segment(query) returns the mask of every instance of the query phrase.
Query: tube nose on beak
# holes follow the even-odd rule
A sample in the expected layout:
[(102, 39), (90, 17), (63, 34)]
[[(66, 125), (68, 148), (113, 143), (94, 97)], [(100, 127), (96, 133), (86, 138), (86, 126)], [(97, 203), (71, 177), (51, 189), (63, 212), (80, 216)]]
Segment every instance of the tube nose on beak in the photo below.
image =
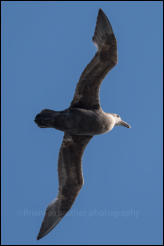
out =
[(131, 128), (131, 125), (126, 122), (122, 120), (121, 119), (120, 125), (125, 126), (123, 127)]

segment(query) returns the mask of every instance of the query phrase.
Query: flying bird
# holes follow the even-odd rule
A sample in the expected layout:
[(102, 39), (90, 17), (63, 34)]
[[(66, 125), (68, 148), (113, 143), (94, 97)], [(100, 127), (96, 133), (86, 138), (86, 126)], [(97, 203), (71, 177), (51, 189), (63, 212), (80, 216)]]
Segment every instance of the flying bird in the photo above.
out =
[(81, 76), (77, 85), (73, 99), (69, 107), (62, 111), (57, 111), (45, 109), (35, 116), (35, 121), (40, 128), (54, 128), (64, 132), (63, 140), (60, 148), (58, 160), (58, 168), (59, 186), (57, 198), (50, 203), (47, 208), (45, 214), (37, 239), (39, 239), (43, 237), (51, 231), (71, 208), (83, 184), (82, 165), (82, 156), (85, 148), (94, 135), (103, 134), (112, 130), (114, 126), (123, 126), (130, 128), (129, 124), (122, 120), (118, 114), (110, 113), (105, 113), (100, 106), (99, 91), (101, 83), (106, 75), (117, 63), (117, 42), (110, 23), (107, 17), (101, 9), (99, 9), (94, 35), (92, 39), (98, 49), (94, 57), (86, 67)]

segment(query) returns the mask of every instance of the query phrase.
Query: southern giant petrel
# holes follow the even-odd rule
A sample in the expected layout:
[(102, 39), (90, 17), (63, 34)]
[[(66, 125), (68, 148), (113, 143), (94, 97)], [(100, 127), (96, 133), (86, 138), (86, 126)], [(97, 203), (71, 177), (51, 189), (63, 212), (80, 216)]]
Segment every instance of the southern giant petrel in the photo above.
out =
[(130, 128), (130, 125), (122, 120), (118, 114), (110, 113), (105, 113), (100, 106), (99, 93), (100, 86), (102, 81), (106, 75), (117, 63), (117, 45), (115, 36), (113, 32), (112, 27), (107, 17), (101, 9), (99, 9), (93, 40), (98, 49), (98, 50), (94, 57), (84, 70), (77, 85), (73, 99), (69, 107), (63, 111), (56, 111), (47, 109), (43, 110), (35, 116), (35, 121), (40, 128), (54, 128), (64, 132), (64, 138), (59, 152), (58, 165), (59, 187), (57, 198), (48, 205), (37, 239), (39, 239), (43, 237), (53, 229), (70, 209), (72, 206), (83, 184), (82, 165), (82, 157), (85, 147), (94, 135), (102, 134), (112, 130), (114, 126), (121, 125)]

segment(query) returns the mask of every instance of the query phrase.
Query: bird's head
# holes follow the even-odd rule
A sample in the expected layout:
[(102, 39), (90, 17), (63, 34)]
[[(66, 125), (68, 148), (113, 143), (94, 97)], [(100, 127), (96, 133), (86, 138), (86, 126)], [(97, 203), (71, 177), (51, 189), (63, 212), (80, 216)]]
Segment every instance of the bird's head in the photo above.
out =
[(128, 128), (132, 128), (131, 127), (127, 122), (123, 121), (119, 115), (117, 114), (112, 113), (111, 115), (114, 117), (115, 122), (115, 126), (123, 126)]

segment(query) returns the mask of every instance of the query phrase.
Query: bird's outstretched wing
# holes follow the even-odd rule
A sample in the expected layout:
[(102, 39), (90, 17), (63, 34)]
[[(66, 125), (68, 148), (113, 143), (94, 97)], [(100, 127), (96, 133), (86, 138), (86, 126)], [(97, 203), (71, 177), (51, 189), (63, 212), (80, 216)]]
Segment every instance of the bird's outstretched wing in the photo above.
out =
[(76, 107), (88, 109), (96, 109), (100, 108), (99, 95), (99, 91), (100, 85), (105, 76), (117, 63), (117, 48), (116, 39), (113, 32), (112, 27), (107, 17), (100, 8), (98, 14), (95, 31), (93, 38), (93, 42), (95, 43), (98, 48), (98, 50), (95, 56), (87, 66), (83, 72), (77, 85), (74, 96), (73, 100), (71, 103), (71, 107)]
[(64, 216), (72, 206), (75, 199), (78, 194), (83, 183), (82, 167), (81, 166), (82, 160), (82, 156), (85, 148), (92, 136), (69, 135), (65, 133), (62, 144), (60, 149), (58, 163), (59, 187), (58, 195), (56, 200), (52, 201), (47, 208), (37, 239), (39, 239), (43, 237), (53, 229)]

